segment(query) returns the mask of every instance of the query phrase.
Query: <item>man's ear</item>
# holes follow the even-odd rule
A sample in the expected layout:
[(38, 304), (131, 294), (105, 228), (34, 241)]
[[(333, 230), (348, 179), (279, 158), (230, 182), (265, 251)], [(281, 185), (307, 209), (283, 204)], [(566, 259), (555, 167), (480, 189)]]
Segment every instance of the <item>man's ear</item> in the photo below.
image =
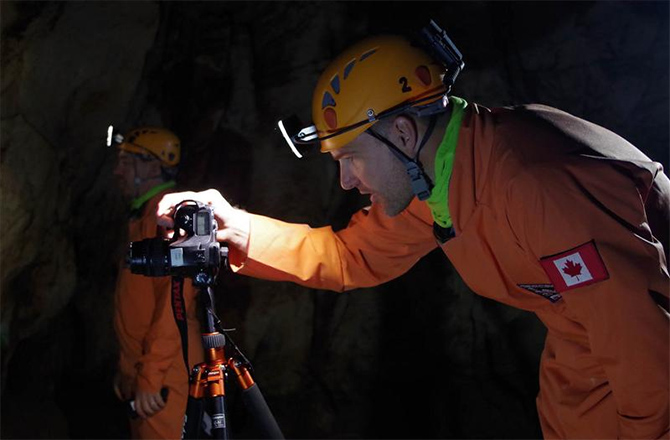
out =
[(417, 127), (415, 122), (412, 118), (402, 115), (395, 117), (392, 125), (393, 141), (401, 150), (410, 157), (415, 157), (418, 146), (417, 143)]

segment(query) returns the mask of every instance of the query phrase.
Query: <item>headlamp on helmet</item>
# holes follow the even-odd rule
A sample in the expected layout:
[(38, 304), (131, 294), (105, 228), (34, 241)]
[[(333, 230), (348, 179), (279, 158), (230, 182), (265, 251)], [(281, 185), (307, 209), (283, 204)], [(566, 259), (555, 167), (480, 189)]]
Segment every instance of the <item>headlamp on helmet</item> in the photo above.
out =
[(108, 128), (107, 133), (107, 138), (106, 143), (107, 147), (111, 147), (113, 145), (118, 145), (122, 143), (123, 141), (123, 135), (118, 131), (114, 131), (114, 128), (111, 124)]

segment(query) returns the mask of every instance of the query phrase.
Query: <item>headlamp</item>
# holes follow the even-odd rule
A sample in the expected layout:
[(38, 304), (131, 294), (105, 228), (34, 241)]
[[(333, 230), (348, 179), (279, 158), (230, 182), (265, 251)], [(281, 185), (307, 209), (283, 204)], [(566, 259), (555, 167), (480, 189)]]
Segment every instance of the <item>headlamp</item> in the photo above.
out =
[(106, 143), (107, 147), (111, 147), (114, 143), (115, 144), (117, 145), (122, 143), (124, 139), (123, 135), (119, 132), (114, 132), (114, 128), (111, 124), (107, 130), (107, 139)]
[[(278, 121), (277, 126), (282, 135), (294, 154), (299, 158), (301, 158), (318, 148), (319, 141), (316, 126), (312, 125), (307, 127), (301, 128), (303, 125), (295, 114), (284, 120)], [(292, 135), (288, 133), (296, 133)]]

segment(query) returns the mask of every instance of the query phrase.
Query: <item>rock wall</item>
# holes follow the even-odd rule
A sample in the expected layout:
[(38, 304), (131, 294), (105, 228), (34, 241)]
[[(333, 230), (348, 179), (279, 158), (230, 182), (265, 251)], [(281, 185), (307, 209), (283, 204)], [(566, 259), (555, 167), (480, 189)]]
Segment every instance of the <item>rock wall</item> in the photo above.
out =
[[(115, 156), (102, 145), (107, 125), (159, 124), (180, 134), (185, 149), (181, 185), (189, 189), (219, 188), (235, 205), (285, 220), (341, 228), (365, 200), (339, 189), (336, 165), (324, 154), (296, 161), (273, 128), (277, 120), (294, 112), (308, 119), (312, 91), (320, 71), (344, 48), (367, 34), (391, 32), (410, 33), (435, 17), (465, 54), (466, 66), (454, 94), (490, 106), (536, 101), (558, 107), (618, 132), (668, 167), (668, 5), (664, 3), (575, 2), (2, 2), (0, 176), (2, 212), (0, 216), (2, 379), (2, 438), (119, 438), (127, 436), (124, 413), (110, 390), (117, 348), (111, 323), (116, 265), (125, 250), (125, 210), (111, 174)], [(534, 405), (539, 357), (545, 331), (535, 317), (470, 293), (441, 252), (433, 252), (402, 277), (379, 287), (338, 294), (224, 274), (217, 289), (217, 306), (225, 326), (238, 328), (233, 337), (255, 366), (255, 375), (288, 438), (536, 438), (540, 436)], [(234, 437), (254, 437), (255, 430), (235, 391), (230, 404)]]

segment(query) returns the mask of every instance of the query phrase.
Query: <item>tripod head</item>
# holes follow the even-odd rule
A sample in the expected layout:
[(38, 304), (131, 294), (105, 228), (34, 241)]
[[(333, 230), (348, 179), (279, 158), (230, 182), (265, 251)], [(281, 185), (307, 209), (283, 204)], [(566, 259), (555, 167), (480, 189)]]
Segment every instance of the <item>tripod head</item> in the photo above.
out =
[(219, 266), (214, 266), (210, 265), (197, 268), (197, 273), (188, 276), (192, 277), (193, 285), (199, 288), (204, 288), (214, 286), (219, 272), (219, 268), (223, 268), (224, 272), (229, 269), (228, 251), (228, 247), (224, 245), (219, 247), (218, 252), (220, 261)]
[(219, 347), (226, 347), (227, 356), (226, 363), (233, 363), (238, 366), (243, 366), (251, 371), (252, 365), (234, 342), (227, 331), (221, 326), (221, 321), (216, 314), (212, 285), (208, 283), (200, 282), (206, 278), (204, 277), (196, 283), (194, 278), (194, 283), (199, 289), (198, 295), (202, 309), (202, 313), (204, 317), (202, 324), (204, 325), (202, 338), (205, 349), (213, 349)]

